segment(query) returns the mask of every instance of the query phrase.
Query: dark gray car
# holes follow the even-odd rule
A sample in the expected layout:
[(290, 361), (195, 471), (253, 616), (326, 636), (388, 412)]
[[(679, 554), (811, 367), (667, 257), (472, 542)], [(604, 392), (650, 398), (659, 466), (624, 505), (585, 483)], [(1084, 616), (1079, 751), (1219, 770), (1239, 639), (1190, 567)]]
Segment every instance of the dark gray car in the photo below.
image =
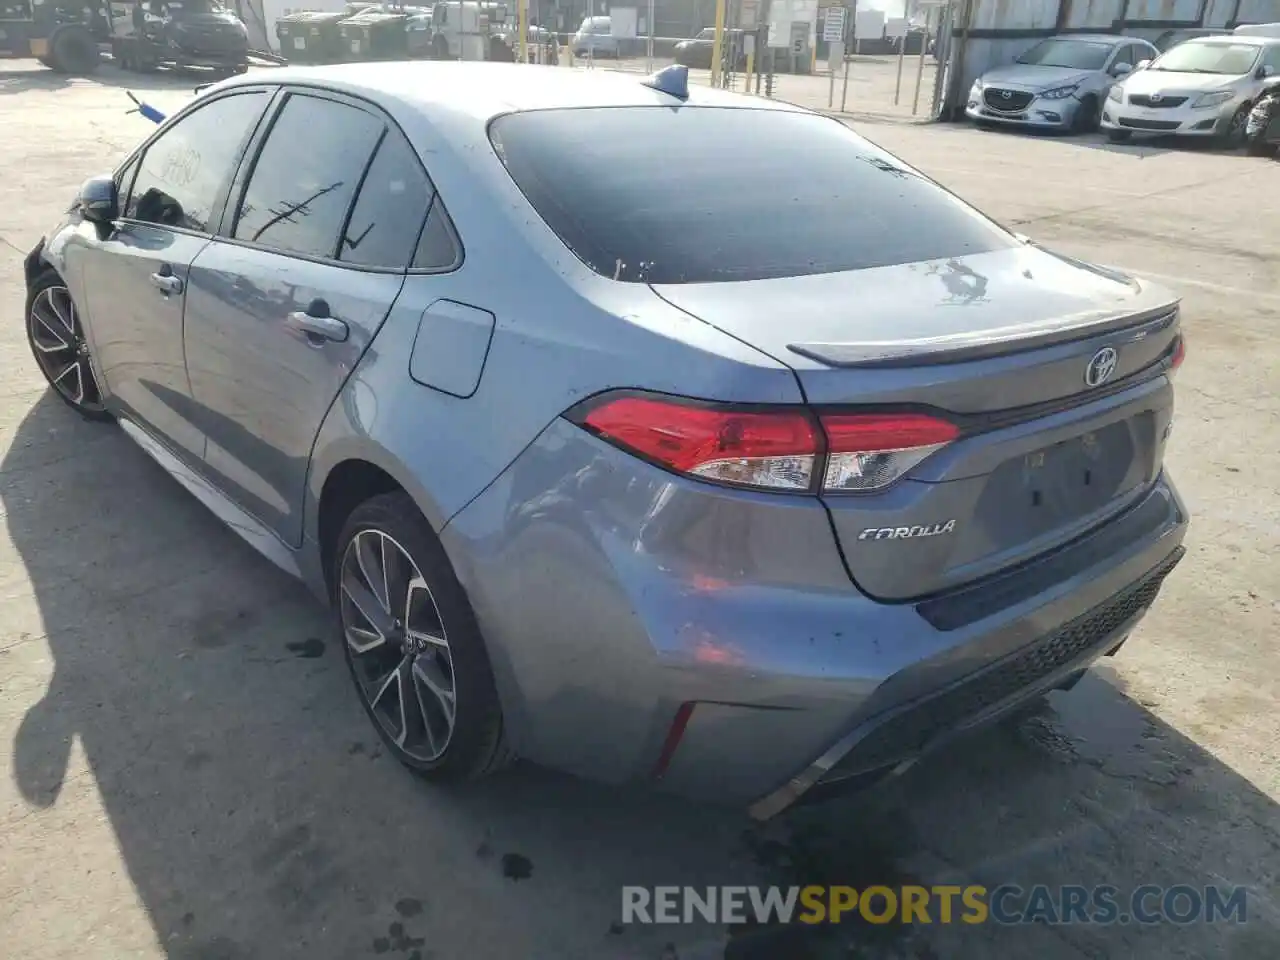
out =
[[(741, 804), (766, 817), (805, 794), (881, 776), (1043, 692), (1071, 684), (1096, 657), (1116, 652), (1179, 559), (1188, 517), (1162, 465), (1183, 347), (1177, 300), (1145, 281), (1055, 255), (1009, 233), (918, 172), (831, 119), (784, 104), (682, 85), (680, 67), (653, 84), (626, 76), (471, 63), (383, 63), (275, 71), (218, 84), (165, 123), (109, 177), (87, 181), (73, 210), (25, 261), (32, 352), (58, 394), (80, 413), (118, 424), (248, 541), (332, 605), (359, 697), (390, 749), (405, 765), (437, 779), (475, 775), (514, 755), (587, 775)], [(760, 188), (786, 182), (785, 201)]]

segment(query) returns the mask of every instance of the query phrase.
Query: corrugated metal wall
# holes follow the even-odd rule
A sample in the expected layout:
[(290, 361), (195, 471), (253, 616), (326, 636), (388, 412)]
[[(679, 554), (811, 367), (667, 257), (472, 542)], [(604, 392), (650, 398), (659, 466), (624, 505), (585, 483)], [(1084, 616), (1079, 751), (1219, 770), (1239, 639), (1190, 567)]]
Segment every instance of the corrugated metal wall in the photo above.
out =
[(955, 116), (974, 78), (993, 66), (1009, 62), (1042, 38), (1059, 32), (1086, 31), (1129, 34), (1150, 40), (1166, 29), (1179, 26), (1229, 28), (1240, 24), (1280, 22), (1280, 0), (952, 0), (952, 47), (942, 116)]

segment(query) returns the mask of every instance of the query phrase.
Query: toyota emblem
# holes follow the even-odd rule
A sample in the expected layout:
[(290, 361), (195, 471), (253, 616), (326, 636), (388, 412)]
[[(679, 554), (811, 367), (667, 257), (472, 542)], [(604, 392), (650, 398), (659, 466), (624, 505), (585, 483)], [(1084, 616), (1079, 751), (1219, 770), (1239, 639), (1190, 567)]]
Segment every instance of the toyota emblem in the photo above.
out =
[(1154, 103), (1162, 101), (1162, 94), (1158, 93), (1152, 93), (1149, 98), (1150, 102)]
[(1012, 98), (1012, 92), (1008, 90), (1005, 90), (1001, 92), (1002, 99), (1008, 100)]
[(1090, 387), (1098, 387), (1110, 379), (1116, 368), (1118, 360), (1118, 355), (1116, 350), (1110, 347), (1105, 347), (1098, 351), (1090, 360), (1086, 368), (1084, 376), (1085, 383)]

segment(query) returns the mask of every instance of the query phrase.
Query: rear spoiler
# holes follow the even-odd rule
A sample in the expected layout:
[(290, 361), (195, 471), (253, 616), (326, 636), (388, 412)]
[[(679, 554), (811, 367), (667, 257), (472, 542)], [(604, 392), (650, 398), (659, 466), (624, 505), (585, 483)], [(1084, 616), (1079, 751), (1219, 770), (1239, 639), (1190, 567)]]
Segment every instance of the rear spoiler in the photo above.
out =
[(786, 345), (790, 351), (830, 367), (887, 369), (955, 363), (1024, 352), (1124, 330), (1129, 340), (1143, 339), (1175, 324), (1179, 315), (1178, 306), (1165, 306), (1136, 315), (1086, 315), (1056, 319), (1038, 324), (1023, 324), (979, 334), (908, 341), (829, 343), (795, 343)]

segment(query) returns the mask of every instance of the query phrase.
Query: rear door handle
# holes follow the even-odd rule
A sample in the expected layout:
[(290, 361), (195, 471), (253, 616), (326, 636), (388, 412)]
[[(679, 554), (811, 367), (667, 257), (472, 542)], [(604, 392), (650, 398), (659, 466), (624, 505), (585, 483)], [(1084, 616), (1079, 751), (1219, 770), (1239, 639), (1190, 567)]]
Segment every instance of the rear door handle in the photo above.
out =
[(329, 308), (325, 301), (317, 299), (310, 303), (307, 310), (291, 312), (287, 317), (290, 325), (302, 331), (312, 338), (337, 342), (345, 342), (349, 335), (348, 325), (342, 320), (329, 316)]
[(184, 288), (184, 284), (182, 279), (169, 273), (160, 272), (150, 274), (150, 279), (153, 285), (166, 294), (181, 294)]

